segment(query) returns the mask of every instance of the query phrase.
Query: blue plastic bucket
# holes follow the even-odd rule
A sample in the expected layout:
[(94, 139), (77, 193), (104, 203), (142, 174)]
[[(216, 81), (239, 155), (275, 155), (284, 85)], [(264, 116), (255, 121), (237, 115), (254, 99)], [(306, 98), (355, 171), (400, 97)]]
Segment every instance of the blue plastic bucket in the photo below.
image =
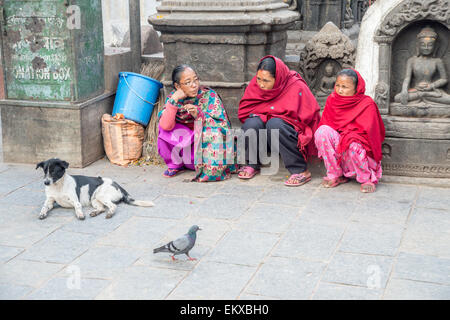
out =
[(119, 72), (119, 81), (114, 104), (112, 116), (118, 113), (124, 114), (125, 119), (133, 120), (147, 127), (155, 104), (159, 95), (159, 90), (163, 87), (162, 83), (149, 77), (144, 76), (140, 74), (129, 72)]

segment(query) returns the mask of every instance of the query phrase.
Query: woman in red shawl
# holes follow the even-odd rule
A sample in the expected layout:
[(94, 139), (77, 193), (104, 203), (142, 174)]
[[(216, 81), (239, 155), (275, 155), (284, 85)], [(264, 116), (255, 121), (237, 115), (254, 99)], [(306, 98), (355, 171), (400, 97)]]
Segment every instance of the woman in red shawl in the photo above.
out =
[(361, 192), (368, 193), (375, 191), (375, 187), (382, 174), (381, 162), (382, 156), (382, 143), (385, 137), (385, 128), (377, 106), (373, 99), (365, 94), (365, 82), (358, 72), (352, 69), (344, 69), (338, 73), (335, 85), (335, 91), (328, 97), (318, 129), (315, 134), (315, 141), (318, 151), (319, 157), (323, 158), (327, 173), (322, 185), (327, 188), (335, 187), (340, 184), (347, 182), (349, 177), (355, 177), (361, 185)]
[[(271, 150), (272, 155), (280, 153), (284, 164), (291, 175), (284, 185), (289, 186), (299, 186), (311, 180), (311, 174), (307, 169), (307, 157), (318, 154), (313, 139), (314, 133), (318, 126), (320, 117), (319, 112), (320, 108), (315, 98), (305, 82), (297, 72), (289, 70), (282, 60), (273, 56), (267, 56), (262, 58), (258, 66), (256, 75), (250, 82), (239, 105), (238, 116), (246, 137), (246, 165), (240, 171), (238, 177), (242, 179), (249, 179), (259, 172), (263, 151), (259, 149), (268, 146)], [(258, 134), (261, 129), (267, 129), (267, 143), (260, 144), (260, 139), (264, 138)], [(279, 132), (279, 144), (271, 140), (272, 134)], [(257, 141), (249, 141), (253, 131)]]

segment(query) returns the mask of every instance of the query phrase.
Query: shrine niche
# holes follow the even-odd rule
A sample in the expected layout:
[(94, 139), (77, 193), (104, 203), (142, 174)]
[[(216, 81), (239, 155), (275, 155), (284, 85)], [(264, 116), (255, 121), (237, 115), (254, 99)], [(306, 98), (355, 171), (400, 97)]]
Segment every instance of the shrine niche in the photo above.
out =
[(334, 87), (336, 80), (336, 76), (338, 72), (342, 69), (340, 65), (337, 61), (330, 59), (325, 59), (318, 68), (317, 80), (313, 90), (317, 98), (326, 98), (334, 91)]
[(391, 84), (391, 99), (390, 114), (396, 115), (426, 117), (450, 117), (450, 100), (448, 76), (450, 61), (450, 52), (448, 48), (448, 40), (450, 36), (450, 32), (441, 24), (429, 21), (423, 21), (406, 28), (400, 33), (393, 45), (393, 62)]
[[(448, 157), (448, 151), (450, 147), (450, 84), (448, 80), (450, 69), (450, 52), (449, 48), (450, 30), (450, 9), (449, 0), (404, 0), (391, 9), (375, 32), (374, 39), (378, 46), (378, 76), (374, 76), (378, 81), (375, 87), (375, 100), (383, 117), (386, 129), (386, 138), (384, 142), (387, 156), (382, 160), (383, 170), (386, 174), (437, 178), (450, 178), (450, 165)], [(367, 23), (372, 23), (369, 18)]]
[(319, 104), (323, 109), (328, 95), (333, 92), (336, 75), (341, 69), (353, 67), (355, 59), (355, 48), (348, 37), (335, 25), (329, 21), (306, 45), (300, 56), (300, 62), (299, 71), (311, 89)]

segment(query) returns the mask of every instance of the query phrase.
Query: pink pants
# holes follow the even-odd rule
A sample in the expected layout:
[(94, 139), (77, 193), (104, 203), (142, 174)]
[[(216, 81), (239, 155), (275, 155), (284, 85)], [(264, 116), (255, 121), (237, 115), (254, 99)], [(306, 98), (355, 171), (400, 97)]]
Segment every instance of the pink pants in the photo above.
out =
[(382, 175), (382, 171), (381, 162), (376, 163), (376, 161), (367, 155), (366, 151), (360, 143), (352, 142), (347, 150), (340, 154), (336, 152), (340, 139), (339, 133), (330, 127), (322, 124), (317, 130), (315, 134), (315, 141), (318, 151), (319, 158), (323, 158), (327, 173), (327, 179), (334, 179), (343, 175), (346, 177), (351, 178), (356, 176), (356, 180), (360, 183), (373, 182), (371, 183), (377, 184)]

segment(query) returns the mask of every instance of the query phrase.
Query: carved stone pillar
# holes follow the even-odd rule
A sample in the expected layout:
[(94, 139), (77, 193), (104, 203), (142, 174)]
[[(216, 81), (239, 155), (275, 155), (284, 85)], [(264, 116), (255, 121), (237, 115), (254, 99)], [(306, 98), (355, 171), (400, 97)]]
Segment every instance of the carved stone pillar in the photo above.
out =
[(189, 64), (197, 71), (202, 84), (214, 88), (221, 96), (231, 121), (233, 125), (241, 126), (237, 116), (238, 103), (244, 92), (246, 84), (255, 75), (258, 62), (264, 55), (271, 54), (284, 59), (287, 36), (286, 31), (299, 17), (299, 13), (288, 9), (289, 5), (281, 1), (267, 0), (228, 0), (222, 1), (200, 0), (174, 1), (164, 0), (157, 9), (157, 13), (149, 17), (149, 21), (157, 31), (162, 32), (161, 39), (164, 44), (165, 72), (163, 79), (166, 91), (172, 90), (171, 73), (175, 66), (182, 64)]
[(341, 29), (343, 26), (343, 0), (304, 0), (303, 2), (301, 11), (303, 15), (303, 30), (313, 31), (317, 31), (328, 22), (332, 22)]
[(388, 85), (390, 80), (391, 56), (391, 48), (388, 42), (384, 42), (379, 38), (379, 79), (375, 89), (375, 100), (379, 108), (381, 114), (389, 114), (389, 106), (390, 86)]

